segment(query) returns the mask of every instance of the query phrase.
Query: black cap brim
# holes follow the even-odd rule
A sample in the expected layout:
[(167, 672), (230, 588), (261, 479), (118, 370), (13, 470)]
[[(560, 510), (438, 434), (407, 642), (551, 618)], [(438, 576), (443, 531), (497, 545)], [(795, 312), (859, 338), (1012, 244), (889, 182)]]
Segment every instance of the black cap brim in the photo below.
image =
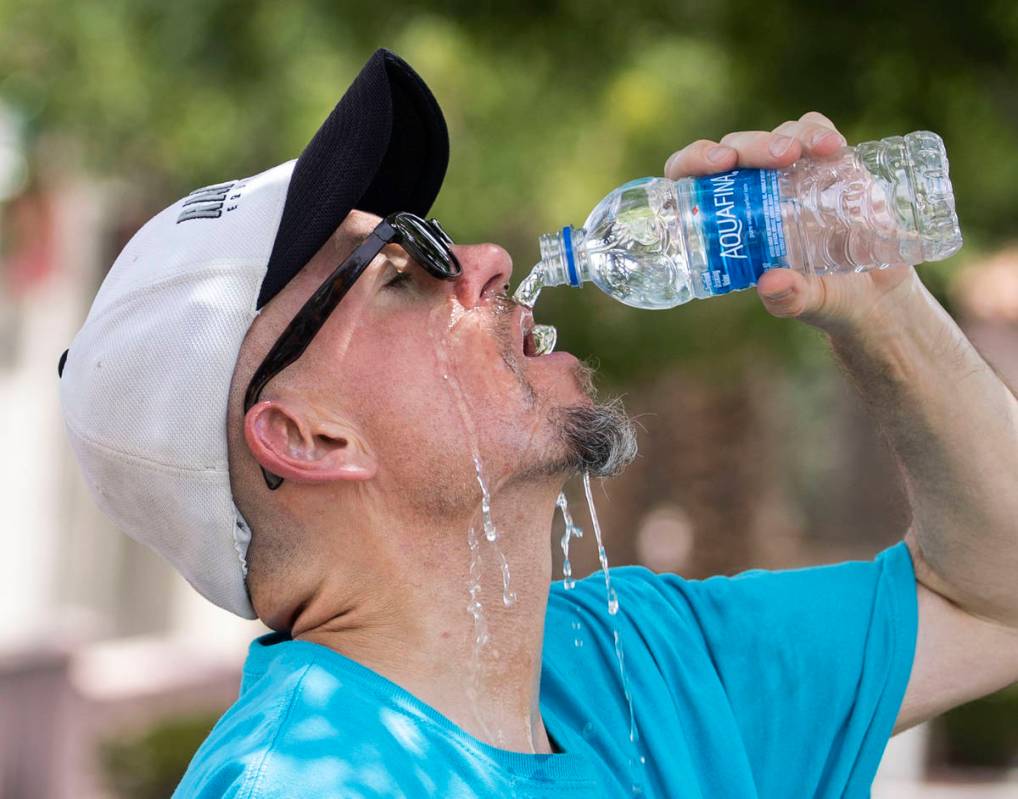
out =
[(288, 189), (282, 216), (257, 303), (259, 309), (269, 302), (310, 260), (354, 208), (384, 216), (395, 211), (408, 211), (424, 216), (439, 193), (449, 160), (448, 132), (440, 107), (428, 87), (406, 62), (388, 50), (380, 49), (374, 53), (295, 163)]

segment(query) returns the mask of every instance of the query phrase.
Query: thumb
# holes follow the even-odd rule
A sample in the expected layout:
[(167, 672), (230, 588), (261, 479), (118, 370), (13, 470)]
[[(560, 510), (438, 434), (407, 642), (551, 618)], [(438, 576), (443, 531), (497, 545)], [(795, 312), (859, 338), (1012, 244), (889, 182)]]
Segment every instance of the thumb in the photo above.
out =
[(808, 277), (797, 271), (786, 268), (777, 268), (766, 271), (760, 278), (757, 285), (758, 294), (768, 312), (777, 317), (784, 318), (801, 318), (805, 321), (815, 321), (821, 315), (826, 299), (826, 287), (822, 279), (814, 277)]

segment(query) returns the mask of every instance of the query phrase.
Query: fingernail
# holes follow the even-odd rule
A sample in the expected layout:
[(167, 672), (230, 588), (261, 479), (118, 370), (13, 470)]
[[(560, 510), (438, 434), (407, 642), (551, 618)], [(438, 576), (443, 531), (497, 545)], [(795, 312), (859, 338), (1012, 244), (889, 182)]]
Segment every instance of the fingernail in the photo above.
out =
[(815, 147), (823, 143), (828, 143), (836, 139), (840, 145), (844, 145), (846, 141), (842, 135), (834, 131), (827, 130), (829, 131), (820, 131), (814, 134), (810, 141), (810, 146)]
[(673, 166), (679, 155), (679, 151), (671, 155), (666, 162), (664, 169), (664, 173), (667, 175), (671, 170)]
[(707, 155), (708, 160), (714, 163), (719, 163), (727, 159), (731, 152), (731, 148), (721, 145), (712, 147), (708, 150)]
[(793, 140), (790, 137), (779, 135), (772, 139), (769, 149), (772, 156), (779, 157), (785, 154), (791, 145)]

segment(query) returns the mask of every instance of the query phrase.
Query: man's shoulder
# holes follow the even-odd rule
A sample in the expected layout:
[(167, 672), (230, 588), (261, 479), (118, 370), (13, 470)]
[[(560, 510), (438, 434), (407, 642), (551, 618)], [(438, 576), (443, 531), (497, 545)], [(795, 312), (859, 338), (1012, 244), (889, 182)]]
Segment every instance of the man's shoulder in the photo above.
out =
[(354, 799), (385, 795), (394, 778), (385, 762), (399, 770), (401, 761), (394, 747), (399, 733), (386, 710), (399, 698), (387, 692), (387, 683), (366, 673), (363, 667), (324, 647), (304, 642), (277, 643), (272, 658), (250, 656), (239, 698), (219, 721), (193, 759), (174, 797), (206, 799), (288, 799), (292, 796), (342, 796)]
[(609, 568), (610, 581), (606, 581), (604, 571), (597, 571), (567, 587), (563, 580), (552, 583), (549, 601), (549, 614), (584, 612), (603, 615), (607, 608), (618, 603), (617, 612), (630, 616), (646, 618), (648, 614), (661, 613), (671, 615), (688, 610), (688, 592), (695, 589), (696, 581), (688, 580), (676, 574), (659, 574), (643, 566), (628, 565)]
[(313, 680), (314, 663), (305, 663), (299, 668), (287, 669), (277, 666), (264, 672), (245, 671), (241, 695), (220, 719), (195, 754), (174, 797), (222, 797), (230, 799), (253, 799), (276, 795), (259, 789), (259, 784), (264, 782), (267, 762), (281, 740), (285, 740), (287, 728), (303, 714), (293, 712), (309, 677)]

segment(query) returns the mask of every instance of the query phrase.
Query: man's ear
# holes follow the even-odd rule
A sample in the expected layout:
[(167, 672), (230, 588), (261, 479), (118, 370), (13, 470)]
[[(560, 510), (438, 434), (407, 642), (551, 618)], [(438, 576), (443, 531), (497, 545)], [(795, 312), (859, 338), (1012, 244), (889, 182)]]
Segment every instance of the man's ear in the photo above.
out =
[(265, 400), (253, 406), (244, 417), (244, 436), (248, 447), (257, 462), (268, 471), (292, 482), (320, 483), (342, 480), (368, 480), (377, 472), (377, 463), (354, 428), (348, 424), (336, 419), (321, 419), (298, 405), (287, 401)]

